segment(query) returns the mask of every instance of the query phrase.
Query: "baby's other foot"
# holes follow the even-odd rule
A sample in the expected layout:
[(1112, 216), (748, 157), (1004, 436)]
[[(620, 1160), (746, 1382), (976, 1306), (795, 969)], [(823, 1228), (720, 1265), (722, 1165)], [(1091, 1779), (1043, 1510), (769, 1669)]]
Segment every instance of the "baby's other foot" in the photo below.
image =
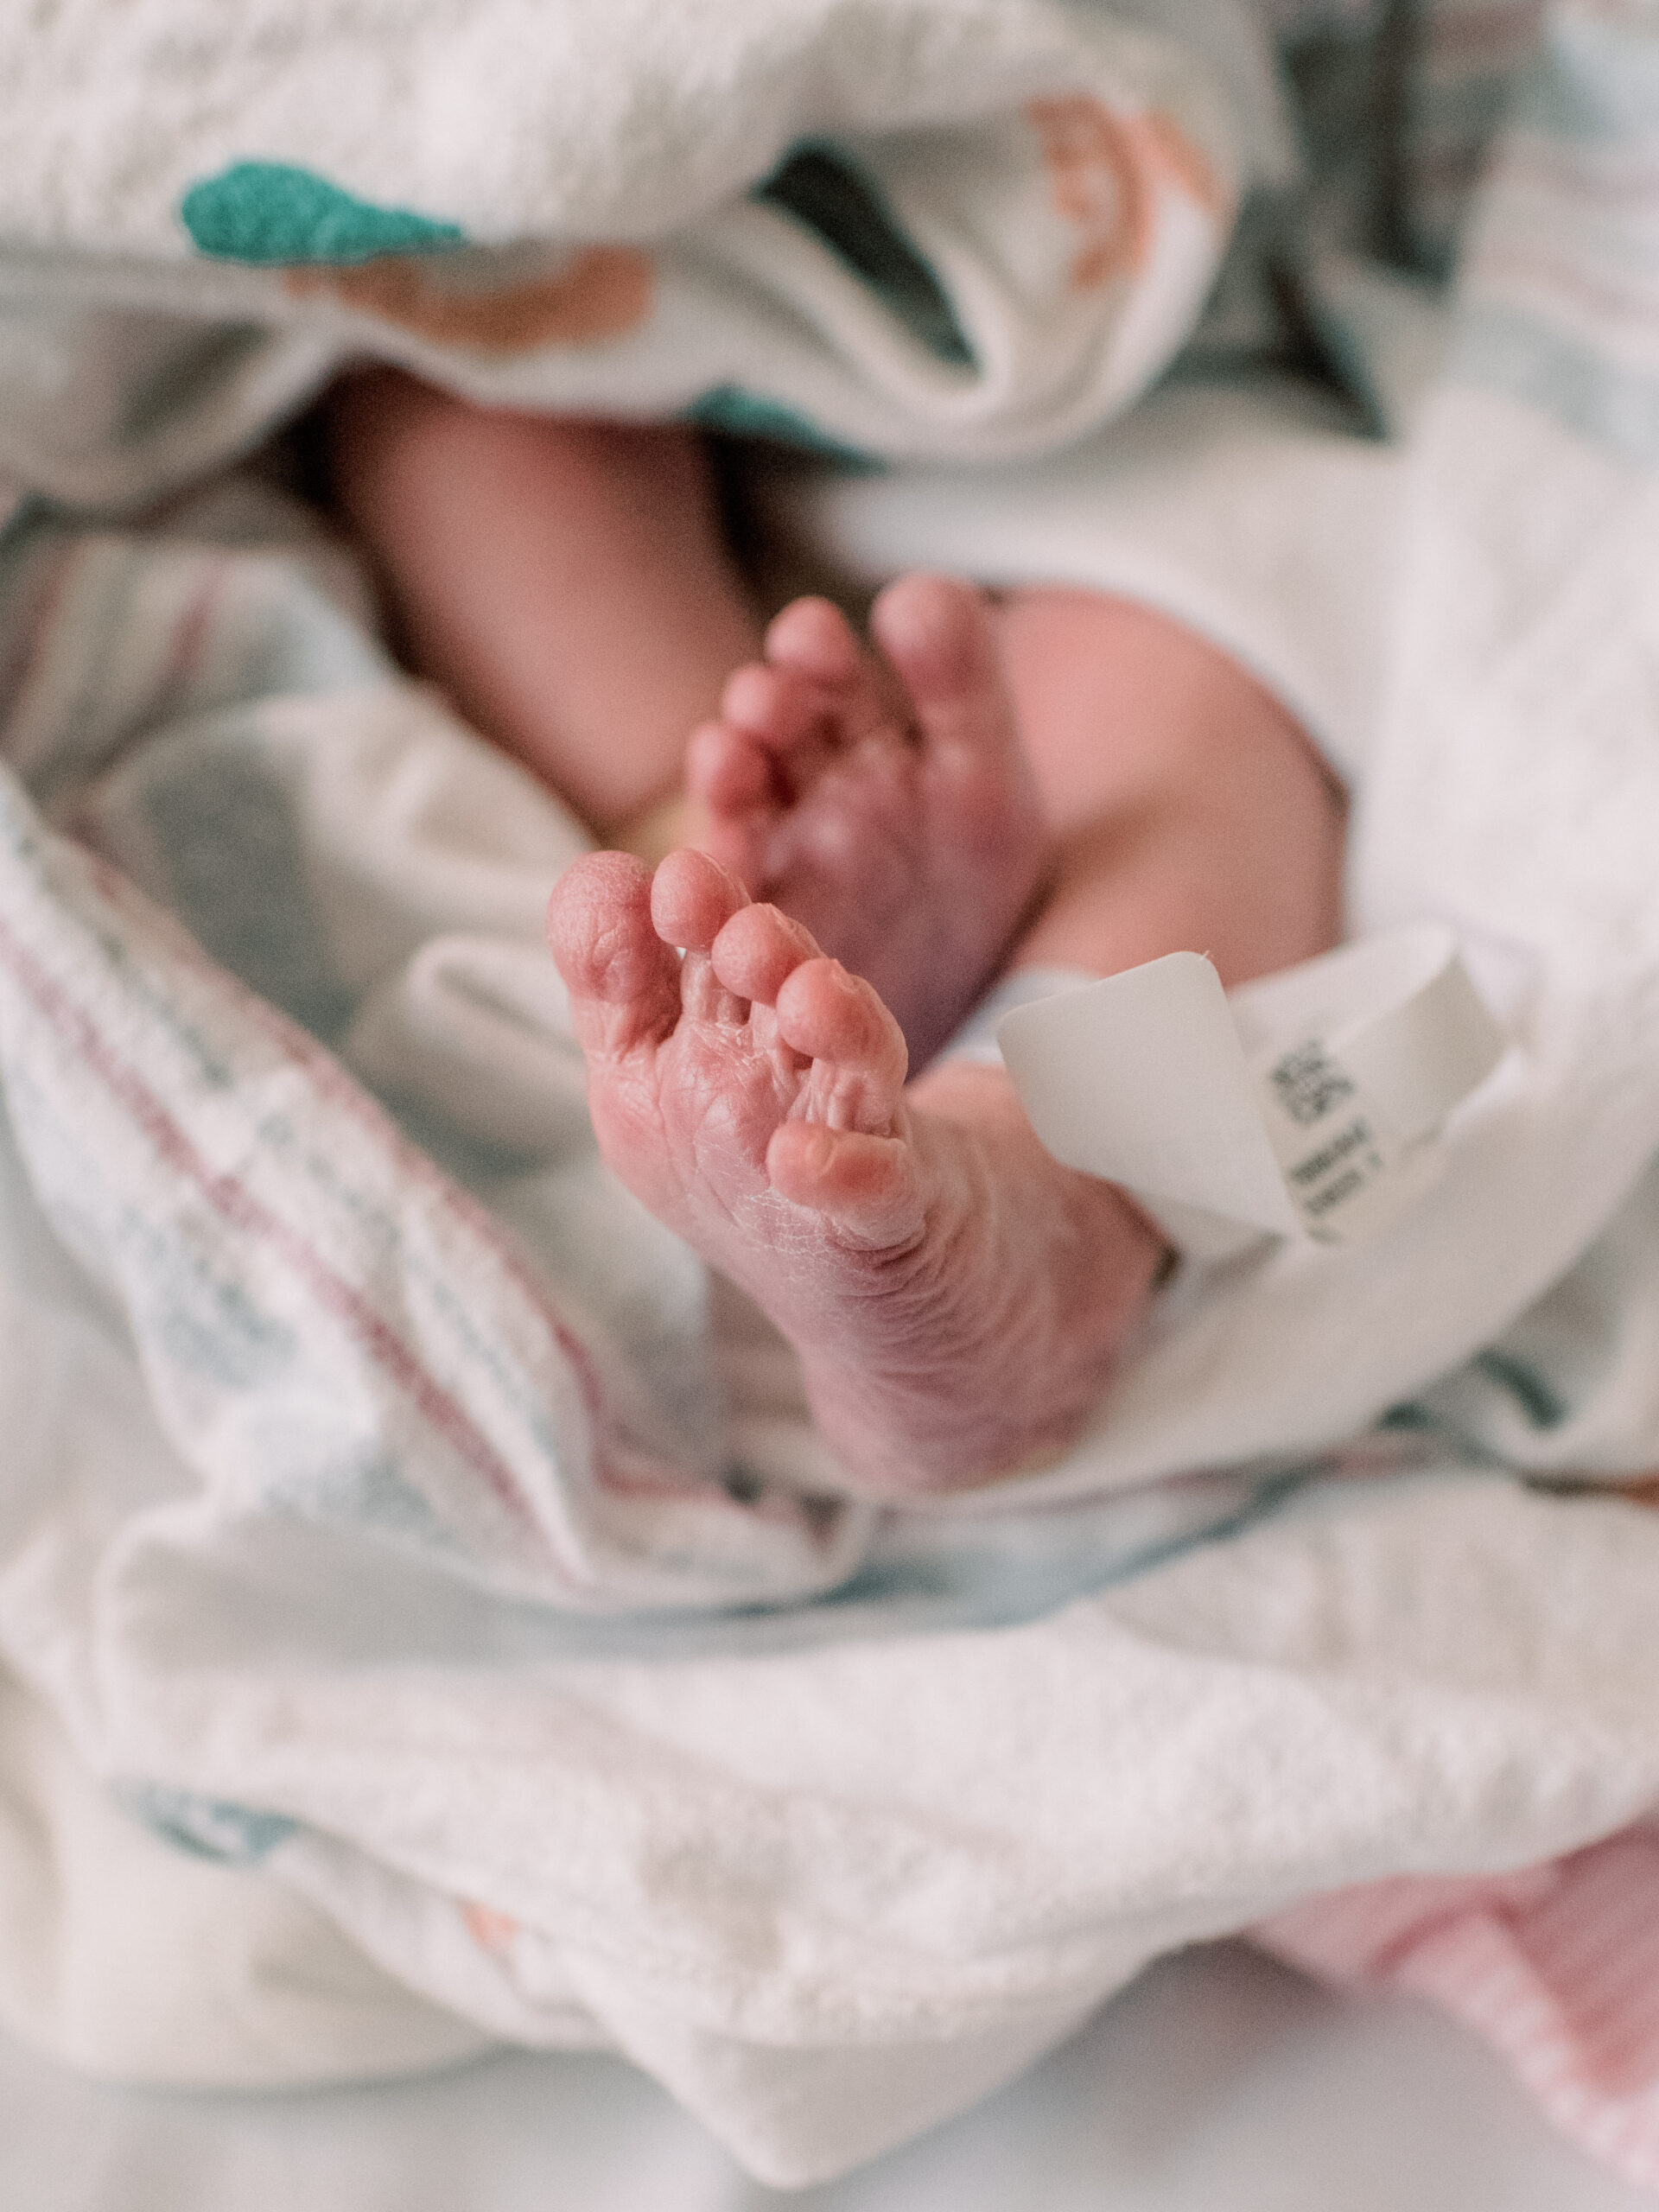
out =
[(700, 842), (761, 898), (804, 924), (822, 946), (871, 983), (900, 1022), (917, 1069), (950, 1037), (991, 979), (1040, 885), (1050, 855), (1034, 782), (1016, 733), (988, 607), (976, 589), (938, 575), (910, 575), (886, 589), (872, 610), (871, 630), (881, 658), (865, 653), (840, 610), (822, 598), (797, 601), (768, 629), (765, 660), (738, 671), (727, 685), (721, 717), (694, 732), (688, 752), (688, 790), (707, 811)]
[(1039, 1147), (1002, 1071), (949, 1065), (927, 1080), (924, 1111), (905, 1092), (906, 1045), (873, 987), (823, 956), (804, 925), (770, 906), (751, 904), (739, 883), (702, 852), (681, 851), (651, 872), (616, 852), (586, 856), (563, 878), (550, 907), (550, 935), (588, 1064), (591, 1111), (604, 1157), (656, 1216), (753, 1296), (798, 1353), (812, 1412), (854, 1487), (888, 1494), (956, 1488), (1056, 1456), (1086, 1415), (1147, 1294), (1160, 1257), (1159, 1240), (1113, 1186), (1062, 1167)]

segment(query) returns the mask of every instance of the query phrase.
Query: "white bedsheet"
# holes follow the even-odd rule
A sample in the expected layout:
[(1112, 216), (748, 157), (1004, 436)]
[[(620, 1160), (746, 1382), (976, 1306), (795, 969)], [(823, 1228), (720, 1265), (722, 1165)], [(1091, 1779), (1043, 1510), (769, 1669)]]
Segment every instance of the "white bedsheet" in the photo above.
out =
[(389, 2085), (284, 2095), (188, 2096), (102, 2089), (0, 2042), (0, 2199), (10, 2212), (1630, 2212), (1649, 2202), (1555, 2139), (1491, 2056), (1438, 2018), (1408, 2003), (1359, 2003), (1332, 1997), (1238, 1945), (1203, 1948), (1156, 1967), (1063, 2049), (972, 2113), (855, 2175), (795, 2194), (753, 2183), (651, 2082), (610, 2057), (505, 2053), (452, 2072)]

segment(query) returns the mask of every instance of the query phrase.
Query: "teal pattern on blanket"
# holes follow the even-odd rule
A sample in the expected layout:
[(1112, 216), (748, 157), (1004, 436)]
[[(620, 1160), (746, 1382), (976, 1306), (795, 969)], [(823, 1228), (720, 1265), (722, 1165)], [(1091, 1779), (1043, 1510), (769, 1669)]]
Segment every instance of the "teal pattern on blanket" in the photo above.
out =
[(441, 251), (467, 243), (461, 228), (405, 209), (380, 207), (300, 167), (266, 162), (244, 162), (189, 188), (180, 202), (180, 219), (200, 251), (213, 257), (260, 264), (354, 264), (384, 256)]
[(701, 429), (795, 447), (865, 470), (878, 470), (884, 465), (869, 455), (828, 435), (798, 410), (730, 383), (711, 388), (690, 404), (681, 418)]
[(149, 1783), (118, 1784), (113, 1793), (120, 1806), (158, 1836), (184, 1852), (231, 1866), (250, 1867), (257, 1865), (296, 1830), (296, 1823), (286, 1816)]

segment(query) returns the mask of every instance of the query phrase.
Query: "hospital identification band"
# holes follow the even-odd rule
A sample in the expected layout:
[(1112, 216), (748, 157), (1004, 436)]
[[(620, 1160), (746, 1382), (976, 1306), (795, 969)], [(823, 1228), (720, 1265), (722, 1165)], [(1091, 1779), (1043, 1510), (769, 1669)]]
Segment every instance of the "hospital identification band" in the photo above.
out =
[(1005, 1012), (996, 1033), (1002, 1056), (1039, 1139), (1061, 1162), (1122, 1185), (1179, 1247), (1197, 1256), (1222, 1257), (1268, 1235), (1346, 1243), (1379, 1229), (1435, 1176), (1439, 1163), (1434, 1135), (1450, 1111), (1497, 1067), (1507, 1040), (1471, 982), (1448, 928), (1421, 924), (1355, 944), (1225, 993), (1210, 961), (1186, 951)]

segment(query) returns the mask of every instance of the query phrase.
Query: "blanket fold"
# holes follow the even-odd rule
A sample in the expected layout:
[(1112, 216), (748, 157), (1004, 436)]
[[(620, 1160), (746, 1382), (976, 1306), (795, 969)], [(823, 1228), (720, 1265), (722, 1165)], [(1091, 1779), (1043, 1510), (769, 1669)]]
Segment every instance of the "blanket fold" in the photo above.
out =
[(289, 22), (212, 6), (82, 0), (0, 33), (0, 64), (14, 92), (0, 126), (0, 465), (57, 499), (105, 506), (149, 497), (247, 448), (348, 361), (378, 356), (493, 404), (689, 421), (864, 454), (997, 455), (1055, 445), (1128, 404), (1165, 365), (1197, 320), (1246, 184), (1288, 175), (1294, 159), (1275, 87), (1240, 0), (1203, 13), (1159, 4), (1125, 15), (1078, 0), (753, 0), (717, 10), (411, 0), (370, 14)]

